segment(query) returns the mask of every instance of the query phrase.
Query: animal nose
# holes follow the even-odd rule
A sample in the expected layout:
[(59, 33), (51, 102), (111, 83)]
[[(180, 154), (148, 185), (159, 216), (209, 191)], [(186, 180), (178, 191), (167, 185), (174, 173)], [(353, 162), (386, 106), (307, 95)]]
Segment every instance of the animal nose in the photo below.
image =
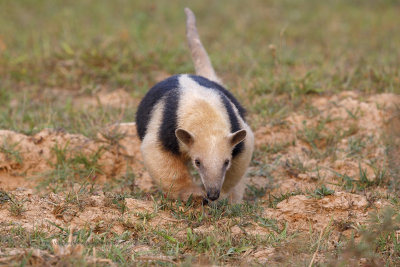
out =
[(217, 200), (219, 198), (220, 194), (220, 190), (216, 189), (211, 189), (207, 191), (207, 198), (211, 200), (212, 201)]

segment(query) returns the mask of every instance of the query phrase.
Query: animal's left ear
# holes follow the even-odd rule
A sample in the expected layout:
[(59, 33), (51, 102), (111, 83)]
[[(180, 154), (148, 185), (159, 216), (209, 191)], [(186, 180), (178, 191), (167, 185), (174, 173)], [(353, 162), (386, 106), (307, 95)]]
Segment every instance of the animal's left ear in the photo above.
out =
[(229, 137), (232, 147), (236, 145), (245, 139), (245, 138), (247, 134), (246, 130), (242, 129), (243, 130), (236, 131), (236, 132), (229, 135)]

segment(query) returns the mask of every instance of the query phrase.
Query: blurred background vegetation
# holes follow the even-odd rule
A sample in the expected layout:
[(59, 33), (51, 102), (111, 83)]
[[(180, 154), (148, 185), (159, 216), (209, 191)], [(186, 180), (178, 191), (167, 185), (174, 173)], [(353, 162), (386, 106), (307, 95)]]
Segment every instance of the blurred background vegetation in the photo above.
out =
[[(227, 85), (249, 109), (251, 114), (272, 115), (280, 111), (279, 106), (289, 105), (310, 93), (333, 93), (344, 90), (353, 90), (369, 94), (380, 92), (400, 92), (400, 43), (399, 26), (400, 2), (393, 0), (336, 0), (327, 2), (315, 0), (306, 0), (196, 1), (96, 1), (92, 0), (76, 1), (36, 1), (30, 0), (12, 1), (0, 0), (0, 127), (33, 133), (44, 127), (62, 127), (70, 131), (89, 134), (87, 122), (78, 122), (71, 117), (91, 117), (71, 107), (71, 103), (76, 95), (93, 95), (99, 87), (111, 90), (122, 87), (138, 100), (162, 76), (179, 73), (190, 73), (194, 71), (185, 38), (185, 19), (183, 9), (186, 5), (196, 13), (200, 34), (216, 69)], [(117, 119), (118, 111), (103, 112), (104, 123)], [(47, 92), (54, 89), (71, 91), (62, 99)], [(131, 111), (123, 114), (122, 121), (133, 121), (134, 106)], [(274, 98), (277, 94), (282, 97), (278, 107), (267, 110), (263, 108), (276, 104)], [(95, 113), (92, 120), (100, 115)]]

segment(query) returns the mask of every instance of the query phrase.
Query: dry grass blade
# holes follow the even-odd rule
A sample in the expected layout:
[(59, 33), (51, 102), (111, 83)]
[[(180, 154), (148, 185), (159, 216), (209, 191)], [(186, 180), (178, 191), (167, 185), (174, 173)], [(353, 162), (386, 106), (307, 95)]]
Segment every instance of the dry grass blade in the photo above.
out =
[(327, 227), (328, 227), (330, 223), (329, 223), (323, 228), (322, 228), (320, 233), (317, 245), (317, 247), (310, 262), (309, 267), (313, 267), (312, 266), (315, 260), (317, 254), (319, 250), (321, 244), (321, 240), (324, 232)]
[[(53, 256), (57, 258), (68, 257), (83, 257), (84, 248), (83, 244), (73, 245), (73, 230), (74, 230), (71, 226), (70, 230), (67, 246), (64, 247), (59, 245), (56, 239), (52, 239), (52, 244), (55, 256)], [(115, 266), (115, 264), (111, 261), (113, 260), (107, 259), (97, 258), (96, 255), (96, 251), (94, 247), (93, 250), (93, 256), (89, 256), (85, 257), (88, 262), (93, 263), (106, 263), (110, 266)]]

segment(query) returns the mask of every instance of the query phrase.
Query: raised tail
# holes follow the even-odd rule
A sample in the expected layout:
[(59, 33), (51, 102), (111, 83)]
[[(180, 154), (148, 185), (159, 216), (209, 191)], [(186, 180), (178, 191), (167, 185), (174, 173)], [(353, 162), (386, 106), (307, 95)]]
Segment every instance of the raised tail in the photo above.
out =
[(217, 76), (207, 53), (201, 42), (196, 26), (196, 21), (194, 13), (188, 8), (184, 9), (187, 18), (186, 21), (186, 34), (188, 43), (195, 69), (196, 74), (218, 83), (222, 85), (223, 84), (220, 78)]

